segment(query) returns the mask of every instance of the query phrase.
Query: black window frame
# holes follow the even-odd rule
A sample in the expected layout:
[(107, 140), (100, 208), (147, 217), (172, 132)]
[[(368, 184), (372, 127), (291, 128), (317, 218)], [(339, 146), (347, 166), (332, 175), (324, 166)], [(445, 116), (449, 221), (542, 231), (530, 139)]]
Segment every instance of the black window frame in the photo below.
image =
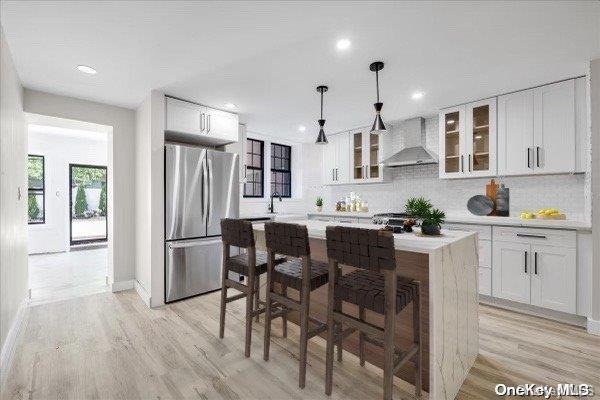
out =
[(29, 213), (28, 216), (28, 225), (34, 225), (45, 224), (45, 217), (46, 205), (45, 200), (46, 196), (45, 185), (45, 156), (37, 154), (28, 154), (28, 158), (41, 158), (42, 162), (42, 189), (36, 188), (31, 188), (29, 185), (29, 172), (27, 173), (28, 183), (28, 202), (30, 194), (37, 195), (42, 194), (42, 203), (43, 215), (41, 221), (32, 221), (34, 222), (29, 221)]
[[(271, 162), (270, 169), (271, 175), (270, 173), (271, 194), (275, 193), (274, 189), (278, 185), (273, 178), (275, 173), (283, 173), (289, 175), (289, 183), (282, 183), (281, 185), (285, 186), (289, 186), (289, 190), (287, 195), (277, 192), (278, 195), (283, 198), (292, 198), (292, 148), (291, 146), (273, 142), (271, 142), (271, 151), (270, 158)], [(275, 158), (279, 158), (281, 160), (287, 160), (288, 168), (275, 168)], [(289, 157), (275, 155), (275, 146), (279, 146), (282, 150), (287, 148), (287, 154), (289, 154)]]
[[(261, 179), (260, 183), (261, 193), (260, 195), (252, 194), (246, 194), (246, 185), (247, 181), (245, 182), (243, 191), (243, 198), (264, 198), (264, 182), (265, 178), (264, 167), (264, 141), (257, 139), (250, 138), (246, 138), (246, 151), (244, 155), (245, 159), (245, 169), (244, 174), (246, 179), (248, 170), (257, 171), (261, 171)], [(260, 156), (260, 167), (251, 166), (250, 167), (246, 161), (248, 154)], [(249, 141), (251, 143), (255, 142), (260, 143), (260, 155), (253, 152), (254, 145), (248, 146)], [(254, 181), (250, 181), (254, 183), (259, 183)], [(247, 150), (250, 146), (250, 151)]]

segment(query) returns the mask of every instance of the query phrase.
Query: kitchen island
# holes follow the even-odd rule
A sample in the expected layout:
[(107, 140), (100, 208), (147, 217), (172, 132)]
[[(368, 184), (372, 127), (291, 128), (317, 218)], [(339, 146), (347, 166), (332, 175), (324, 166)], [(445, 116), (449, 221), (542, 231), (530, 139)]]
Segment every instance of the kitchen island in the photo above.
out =
[[(454, 399), (478, 354), (478, 339), (477, 234), (472, 232), (444, 231), (440, 237), (424, 237), (417, 233), (394, 234), (396, 253), (397, 273), (420, 281), (422, 290), (421, 314), (423, 341), (423, 390), (429, 392), (429, 399)], [(310, 220), (297, 220), (288, 222), (306, 225), (308, 230), (312, 258), (327, 263), (325, 233), (326, 227), (335, 224), (372, 229), (381, 229), (381, 225), (365, 224), (351, 224)], [(412, 307), (407, 307), (397, 316), (396, 333), (396, 345), (405, 350), (412, 344)], [(322, 321), (326, 321), (327, 285), (311, 293), (310, 315)], [(381, 367), (384, 361), (381, 348), (367, 344), (365, 350), (367, 362)], [(358, 355), (358, 334), (355, 333), (344, 340), (344, 350)], [(265, 250), (264, 224), (256, 224), (254, 230), (258, 249)], [(398, 371), (397, 375), (406, 381), (414, 383), (413, 365), (409, 363)], [(383, 326), (383, 319), (381, 315), (367, 311), (366, 320)], [(344, 311), (358, 316), (358, 309), (354, 305), (344, 303)], [(291, 314), (289, 321), (297, 323), (297, 315)], [(352, 268), (343, 266), (344, 274)]]

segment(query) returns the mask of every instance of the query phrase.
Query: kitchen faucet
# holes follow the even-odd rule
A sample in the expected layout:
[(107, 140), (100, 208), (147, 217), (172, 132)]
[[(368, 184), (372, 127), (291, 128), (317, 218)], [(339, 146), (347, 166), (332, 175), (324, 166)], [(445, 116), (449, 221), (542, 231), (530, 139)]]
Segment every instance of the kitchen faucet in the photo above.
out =
[(271, 194), (270, 199), (270, 205), (269, 209), (268, 209), (270, 213), (274, 213), (274, 208), (273, 199), (274, 197), (278, 197), (280, 202), (282, 201), (282, 199), (280, 195), (276, 192), (275, 192)]

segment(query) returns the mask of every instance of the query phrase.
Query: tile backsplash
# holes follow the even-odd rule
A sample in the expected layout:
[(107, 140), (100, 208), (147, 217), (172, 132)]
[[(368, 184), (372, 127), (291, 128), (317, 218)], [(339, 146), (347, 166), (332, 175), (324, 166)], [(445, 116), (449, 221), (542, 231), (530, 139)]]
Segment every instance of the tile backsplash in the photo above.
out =
[[(477, 194), (485, 194), (485, 185), (489, 182), (489, 178), (480, 178), (444, 180), (438, 178), (438, 165), (409, 166), (391, 169), (386, 169), (384, 173), (391, 174), (388, 182), (380, 184), (346, 185), (338, 186), (323, 186), (325, 209), (333, 208), (336, 200), (351, 191), (358, 193), (364, 200), (368, 201), (370, 210), (374, 212), (403, 211), (407, 199), (416, 196), (423, 196), (429, 198), (435, 206), (449, 213), (468, 213), (466, 206), (468, 199)], [(589, 174), (534, 176), (496, 178), (496, 182), (505, 184), (510, 190), (510, 216), (517, 216), (521, 210), (533, 210), (544, 207), (555, 207), (566, 213), (569, 219), (589, 220), (590, 213), (590, 183)], [(389, 124), (387, 136), (382, 143), (383, 159), (402, 149), (403, 126), (401, 122)], [(438, 117), (426, 118), (426, 129), (427, 147), (437, 153), (438, 147)]]

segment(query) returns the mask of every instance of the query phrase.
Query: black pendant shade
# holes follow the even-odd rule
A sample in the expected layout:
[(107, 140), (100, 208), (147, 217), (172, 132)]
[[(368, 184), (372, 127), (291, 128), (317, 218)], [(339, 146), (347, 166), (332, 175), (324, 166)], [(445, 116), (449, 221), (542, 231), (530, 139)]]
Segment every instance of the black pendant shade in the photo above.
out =
[(319, 120), (318, 121), (319, 127), (320, 127), (317, 139), (315, 143), (317, 144), (321, 144), (323, 145), (328, 143), (328, 141), (324, 131), (325, 119), (323, 119), (323, 93), (327, 91), (328, 87), (323, 85), (319, 85), (316, 89), (321, 95), (321, 116)]
[(375, 119), (370, 133), (377, 134), (384, 133), (386, 132), (386, 128), (380, 114), (383, 104), (379, 99), (379, 89), (378, 72), (383, 69), (384, 63), (380, 61), (370, 63), (370, 70), (376, 73), (377, 102), (374, 105), (376, 113)]

